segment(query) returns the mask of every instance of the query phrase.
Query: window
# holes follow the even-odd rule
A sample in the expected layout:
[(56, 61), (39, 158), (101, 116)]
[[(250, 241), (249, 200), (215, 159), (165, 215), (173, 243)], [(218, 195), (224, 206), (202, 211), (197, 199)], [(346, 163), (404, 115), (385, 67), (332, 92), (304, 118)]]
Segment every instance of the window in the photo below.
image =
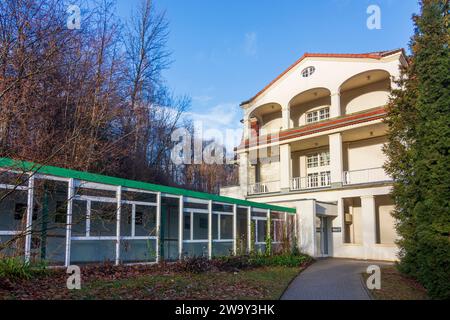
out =
[(306, 115), (306, 121), (307, 123), (311, 123), (320, 121), (324, 120), (329, 119), (330, 116), (329, 111), (329, 107), (328, 107), (309, 112)]
[(318, 154), (314, 154), (312, 155), (308, 155), (307, 160), (307, 167), (310, 168), (318, 167)]
[(318, 187), (318, 173), (311, 173), (313, 174), (308, 174), (308, 187), (311, 188)]
[(330, 155), (329, 151), (325, 152), (322, 152), (320, 155), (320, 166), (329, 166), (330, 164)]
[(302, 77), (306, 78), (312, 75), (315, 71), (315, 67), (311, 66), (308, 67), (302, 70), (301, 75), (302, 73)]
[(322, 120), (329, 119), (329, 108), (324, 108), (319, 110), (319, 120)]
[(321, 172), (320, 175), (321, 180), (320, 181), (320, 186), (329, 186), (330, 184), (330, 171), (325, 171), (327, 172)]

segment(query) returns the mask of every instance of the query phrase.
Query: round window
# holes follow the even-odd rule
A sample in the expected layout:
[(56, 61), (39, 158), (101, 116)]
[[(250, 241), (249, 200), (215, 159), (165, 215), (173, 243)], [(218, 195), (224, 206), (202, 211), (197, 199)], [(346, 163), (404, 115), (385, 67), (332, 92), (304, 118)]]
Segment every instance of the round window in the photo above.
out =
[(315, 71), (315, 67), (311, 66), (308, 67), (302, 70), (302, 77), (306, 78), (312, 75)]

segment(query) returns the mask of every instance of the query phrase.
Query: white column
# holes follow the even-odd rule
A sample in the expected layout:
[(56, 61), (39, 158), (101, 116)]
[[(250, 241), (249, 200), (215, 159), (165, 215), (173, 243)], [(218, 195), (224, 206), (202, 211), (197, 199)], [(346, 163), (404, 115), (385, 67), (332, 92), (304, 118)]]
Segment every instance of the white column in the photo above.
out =
[(249, 139), (251, 130), (250, 125), (250, 118), (249, 120), (248, 116), (244, 116), (243, 123), (243, 132), (244, 140), (247, 139)]
[(65, 265), (67, 268), (70, 264), (71, 246), (71, 238), (72, 220), (73, 198), (75, 194), (75, 183), (74, 179), (70, 179), (68, 185), (67, 211), (66, 222), (66, 240), (65, 261)]
[(252, 243), (251, 232), (251, 215), (252, 209), (253, 208), (249, 207), (247, 209), (247, 249), (249, 254), (251, 251), (252, 246), (251, 241)]
[(282, 129), (285, 130), (286, 130), (290, 128), (290, 107), (288, 106), (286, 106), (282, 108)]
[[(267, 220), (266, 227), (267, 225), (266, 235), (266, 239), (269, 239), (271, 236), (271, 210), (269, 209), (267, 209), (266, 218), (267, 216)], [(273, 239), (271, 239), (271, 242), (273, 242)]]
[(121, 211), (122, 201), (121, 203), (122, 195), (122, 187), (118, 185), (116, 192), (116, 204), (117, 208), (116, 215), (116, 248), (115, 265), (119, 265), (120, 261), (120, 234), (121, 230), (120, 226), (121, 222)]
[(180, 196), (179, 201), (179, 217), (178, 222), (179, 220), (178, 237), (178, 241), (179, 257), (180, 261), (183, 257), (183, 238), (184, 222), (183, 217), (184, 219), (184, 200), (183, 196)]
[(330, 160), (331, 182), (332, 187), (342, 187), (343, 163), (342, 139), (341, 133), (337, 133), (329, 135), (329, 140)]
[(372, 194), (367, 196), (361, 196), (362, 225), (363, 239), (363, 243), (365, 255), (365, 259), (371, 259), (370, 253), (371, 249), (376, 242), (376, 213), (375, 198)]
[(248, 192), (248, 171), (249, 167), (248, 158), (248, 154), (249, 153), (245, 152), (239, 154), (239, 184), (241, 188), (241, 195), (246, 196)]
[(340, 94), (341, 93), (337, 92), (331, 95), (331, 97), (330, 118), (333, 118), (341, 116), (340, 96)]
[(233, 255), (236, 255), (237, 253), (237, 206), (235, 203), (233, 206)]
[(161, 238), (160, 240), (161, 234), (161, 204), (162, 206), (161, 197), (161, 192), (157, 192), (157, 199), (156, 204), (157, 202), (156, 213), (156, 262), (159, 263), (161, 259), (160, 255), (161, 251)]
[(31, 252), (32, 232), (32, 223), (34, 204), (34, 176), (30, 175), (29, 178), (28, 182), (27, 205), (26, 217), (25, 240), (25, 261), (28, 262), (30, 261)]
[[(212, 257), (212, 201), (210, 200), (208, 204), (208, 259), (211, 259)], [(191, 227), (192, 229), (192, 226)]]
[(280, 188), (282, 192), (289, 192), (290, 188), (291, 174), (291, 147), (289, 144), (285, 144), (280, 146)]

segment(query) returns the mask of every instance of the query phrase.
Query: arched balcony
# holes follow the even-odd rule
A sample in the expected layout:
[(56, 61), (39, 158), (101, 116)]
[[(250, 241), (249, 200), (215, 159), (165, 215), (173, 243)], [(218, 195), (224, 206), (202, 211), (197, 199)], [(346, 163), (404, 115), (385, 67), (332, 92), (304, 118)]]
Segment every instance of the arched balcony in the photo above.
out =
[(391, 88), (391, 76), (387, 71), (381, 70), (371, 70), (356, 75), (346, 80), (340, 87), (340, 101), (341, 113), (342, 115), (354, 113), (369, 109), (386, 105), (389, 100), (389, 96)]
[(290, 114), (291, 127), (298, 127), (310, 123), (328, 119), (330, 117), (331, 95), (330, 90), (323, 88), (313, 88), (297, 95), (289, 102)]
[(276, 103), (269, 103), (258, 107), (249, 115), (250, 125), (251, 131), (260, 134), (268, 134), (278, 132), (282, 129), (282, 108), (280, 104)]

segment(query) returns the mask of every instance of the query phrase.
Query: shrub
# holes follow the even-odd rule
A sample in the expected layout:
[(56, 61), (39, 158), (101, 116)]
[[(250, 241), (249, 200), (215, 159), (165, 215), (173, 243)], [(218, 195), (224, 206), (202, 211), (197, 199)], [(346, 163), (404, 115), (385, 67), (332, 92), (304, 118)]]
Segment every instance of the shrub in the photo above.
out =
[(32, 270), (30, 264), (18, 258), (2, 258), (0, 261), (0, 278), (5, 278), (13, 280), (20, 279), (30, 279), (32, 276)]
[(255, 255), (250, 258), (250, 264), (257, 266), (278, 266), (293, 267), (297, 267), (312, 261), (312, 258), (306, 255), (301, 254), (297, 255), (287, 254), (282, 254), (278, 255), (269, 256), (263, 255)]

